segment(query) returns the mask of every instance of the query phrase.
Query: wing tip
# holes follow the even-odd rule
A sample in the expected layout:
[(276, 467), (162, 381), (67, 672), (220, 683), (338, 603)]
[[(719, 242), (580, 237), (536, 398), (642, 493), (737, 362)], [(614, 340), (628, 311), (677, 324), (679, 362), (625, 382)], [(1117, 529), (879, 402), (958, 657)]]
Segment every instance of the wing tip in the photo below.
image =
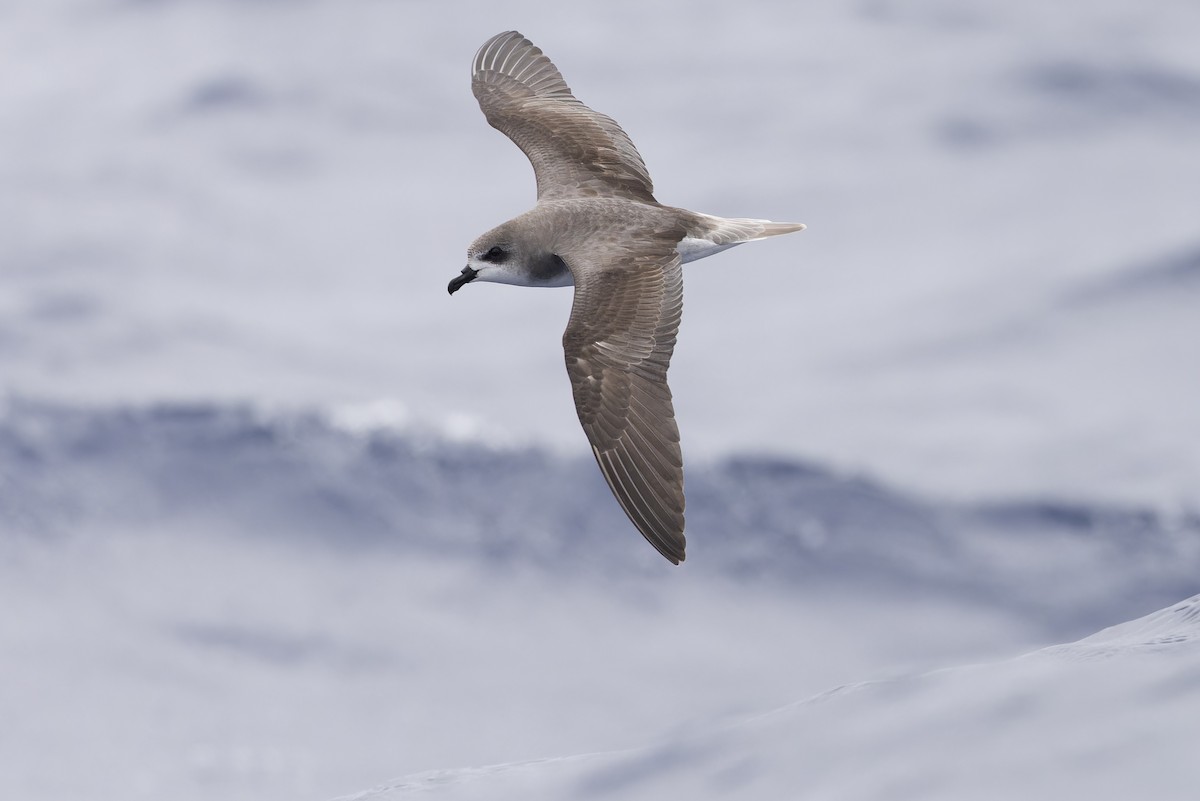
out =
[(679, 536), (681, 541), (677, 544), (672, 542), (666, 542), (656, 541), (638, 526), (640, 532), (643, 536), (658, 552), (662, 556), (674, 565), (678, 566), (687, 559), (685, 551), (686, 544), (681, 533)]
[(472, 63), (473, 80), (487, 82), (495, 80), (492, 74), (505, 76), (524, 86), (539, 97), (573, 98), (570, 89), (557, 68), (545, 53), (519, 31), (509, 30), (497, 34), (488, 39), (477, 51)]
[(640, 491), (630, 477), (615, 469), (616, 465), (612, 460), (615, 454), (611, 451), (601, 451), (593, 446), (593, 451), (601, 472), (618, 503), (638, 532), (667, 560), (678, 565), (686, 559), (686, 538), (684, 534), (685, 524), (682, 502), (673, 515), (670, 510), (664, 508), (656, 509), (643, 500), (642, 504), (634, 504), (635, 498), (640, 497)]

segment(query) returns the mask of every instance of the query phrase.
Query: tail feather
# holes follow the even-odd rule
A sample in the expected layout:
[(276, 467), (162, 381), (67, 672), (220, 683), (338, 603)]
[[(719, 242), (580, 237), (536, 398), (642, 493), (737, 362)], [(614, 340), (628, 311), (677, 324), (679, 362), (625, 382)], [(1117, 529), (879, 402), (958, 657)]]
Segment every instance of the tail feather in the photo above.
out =
[(709, 215), (697, 214), (697, 230), (691, 235), (698, 238), (705, 239), (716, 245), (730, 245), (801, 231), (807, 227), (803, 224), (797, 223), (773, 222), (768, 220), (744, 218), (723, 218)]

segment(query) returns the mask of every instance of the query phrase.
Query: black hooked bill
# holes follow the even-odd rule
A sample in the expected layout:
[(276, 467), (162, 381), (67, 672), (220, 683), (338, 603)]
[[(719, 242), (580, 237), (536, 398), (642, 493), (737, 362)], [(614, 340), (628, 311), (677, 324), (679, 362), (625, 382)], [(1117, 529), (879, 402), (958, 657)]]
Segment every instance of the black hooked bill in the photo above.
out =
[(461, 275), (451, 280), (448, 285), (448, 291), (451, 295), (463, 286), (475, 279), (478, 271), (467, 265), (462, 271)]

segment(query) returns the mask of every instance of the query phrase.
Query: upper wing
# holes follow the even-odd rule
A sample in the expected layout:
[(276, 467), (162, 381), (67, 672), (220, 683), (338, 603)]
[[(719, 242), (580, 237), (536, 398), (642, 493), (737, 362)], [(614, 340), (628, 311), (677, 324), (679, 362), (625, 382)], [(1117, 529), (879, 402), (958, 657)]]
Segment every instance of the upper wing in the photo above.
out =
[(612, 195), (653, 202), (653, 186), (643, 161), (631, 140), (614, 120), (587, 107), (575, 98), (556, 67), (541, 51), (518, 32), (510, 31), (493, 36), (478, 50), (473, 63), (472, 89), (489, 123), (512, 139), (530, 159), (535, 172), (539, 200), (570, 197)]
[(599, 262), (584, 256), (565, 256), (575, 281), (574, 303), (564, 338), (565, 357), (578, 415), (604, 477), (630, 519), (651, 544), (676, 565), (685, 558), (683, 472), (678, 430), (666, 377), (682, 312), (682, 269), (673, 238), (663, 236), (650, 252), (614, 251), (620, 257)]

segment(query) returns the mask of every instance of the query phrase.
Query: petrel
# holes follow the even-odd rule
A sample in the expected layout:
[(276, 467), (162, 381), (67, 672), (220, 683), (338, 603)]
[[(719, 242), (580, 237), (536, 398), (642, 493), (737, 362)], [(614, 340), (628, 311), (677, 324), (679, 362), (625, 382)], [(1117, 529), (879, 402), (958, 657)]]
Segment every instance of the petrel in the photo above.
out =
[(573, 304), (563, 340), (566, 364), (578, 416), (604, 478), (632, 523), (664, 557), (676, 564), (685, 559), (683, 463), (667, 374), (682, 313), (682, 265), (745, 242), (804, 230), (804, 224), (718, 217), (658, 204), (646, 166), (630, 138), (614, 120), (587, 107), (574, 96), (559, 71), (543, 52), (515, 30), (489, 38), (474, 56), (471, 87), (488, 122), (515, 142), (533, 164), (538, 197), (534, 208), (480, 236), (468, 249), (468, 265), (447, 286), (451, 294), (473, 280), (536, 287), (575, 286)]

